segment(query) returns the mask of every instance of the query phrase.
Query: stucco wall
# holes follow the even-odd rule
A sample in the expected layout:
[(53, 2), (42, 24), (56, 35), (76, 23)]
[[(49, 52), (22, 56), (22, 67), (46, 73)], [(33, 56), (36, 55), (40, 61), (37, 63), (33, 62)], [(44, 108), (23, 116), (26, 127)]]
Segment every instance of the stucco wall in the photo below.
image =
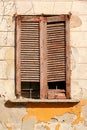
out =
[[(86, 115), (87, 107), (87, 1), (85, 0), (31, 0), (0, 0), (0, 112), (1, 110), (0, 119), (0, 130), (83, 130), (87, 130), (87, 113)], [(14, 39), (15, 33), (15, 23), (14, 16), (19, 14), (20, 15), (27, 15), (48, 14), (69, 14), (67, 13), (71, 12), (70, 25), (70, 35), (71, 57), (71, 95), (72, 99), (78, 99), (81, 101), (78, 103), (44, 103), (18, 103), (7, 101), (15, 98), (15, 37)]]

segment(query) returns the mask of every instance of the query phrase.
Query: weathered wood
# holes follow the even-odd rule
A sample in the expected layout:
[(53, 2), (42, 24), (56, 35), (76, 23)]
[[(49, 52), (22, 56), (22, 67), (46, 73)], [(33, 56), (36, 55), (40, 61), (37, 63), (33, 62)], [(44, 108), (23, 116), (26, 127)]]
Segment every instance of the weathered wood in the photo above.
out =
[(46, 51), (47, 49), (46, 44), (47, 40), (46, 42), (47, 37), (46, 30), (46, 22), (44, 17), (40, 17), (41, 21), (40, 22), (40, 98), (42, 99), (46, 99), (47, 97), (47, 58)]
[(66, 99), (65, 92), (65, 90), (60, 90), (62, 89), (57, 90), (51, 89), (52, 90), (48, 90), (48, 99)]
[(20, 67), (20, 35), (21, 23), (21, 19), (19, 15), (16, 19), (16, 93), (17, 97), (21, 96), (21, 80)]
[(71, 88), (70, 90), (71, 81), (70, 70), (70, 17), (67, 15), (65, 16), (66, 20), (66, 97), (68, 98), (72, 98), (70, 97), (71, 91), (70, 93)]

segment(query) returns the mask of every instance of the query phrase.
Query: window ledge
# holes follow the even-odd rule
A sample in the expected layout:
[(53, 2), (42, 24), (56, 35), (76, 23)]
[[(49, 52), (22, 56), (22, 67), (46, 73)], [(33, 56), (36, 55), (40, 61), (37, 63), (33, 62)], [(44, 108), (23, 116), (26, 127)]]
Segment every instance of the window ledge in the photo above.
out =
[(71, 103), (75, 102), (79, 102), (81, 100), (73, 99), (34, 99), (22, 98), (24, 99), (20, 98), (21, 99), (12, 99), (8, 101), (15, 102), (19, 102), (23, 103), (21, 102), (26, 103), (31, 102), (32, 103), (36, 102), (37, 103), (41, 103), (39, 102), (46, 103), (44, 102), (48, 103), (52, 103), (63, 102), (71, 102)]

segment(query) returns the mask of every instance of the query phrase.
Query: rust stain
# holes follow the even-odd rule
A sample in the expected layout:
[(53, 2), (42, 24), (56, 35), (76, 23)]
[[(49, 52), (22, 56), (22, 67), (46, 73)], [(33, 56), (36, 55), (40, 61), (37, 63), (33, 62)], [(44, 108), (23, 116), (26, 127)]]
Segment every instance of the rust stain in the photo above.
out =
[(56, 127), (56, 130), (59, 130), (60, 126), (59, 122)]

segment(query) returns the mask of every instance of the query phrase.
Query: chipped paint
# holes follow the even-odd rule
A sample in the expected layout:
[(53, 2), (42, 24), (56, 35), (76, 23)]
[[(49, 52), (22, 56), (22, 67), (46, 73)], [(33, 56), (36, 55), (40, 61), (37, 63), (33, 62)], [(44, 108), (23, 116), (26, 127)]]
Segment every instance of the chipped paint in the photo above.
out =
[[(53, 103), (49, 104), (43, 103), (36, 104), (30, 103), (27, 105), (27, 116), (26, 114), (23, 118), (23, 120), (27, 120), (31, 117), (36, 117), (39, 122), (43, 121), (46, 122), (50, 121), (51, 118), (57, 116), (55, 115), (60, 116), (61, 116), (66, 113), (70, 113), (76, 115), (76, 119), (72, 122), (72, 125), (75, 125), (79, 123), (79, 122), (83, 122), (84, 121), (84, 117), (81, 117), (82, 107), (85, 105), (87, 105), (87, 100), (83, 100), (85, 101), (82, 101), (76, 104), (74, 103)], [(56, 130), (59, 129), (60, 125), (58, 124), (56, 128)]]

